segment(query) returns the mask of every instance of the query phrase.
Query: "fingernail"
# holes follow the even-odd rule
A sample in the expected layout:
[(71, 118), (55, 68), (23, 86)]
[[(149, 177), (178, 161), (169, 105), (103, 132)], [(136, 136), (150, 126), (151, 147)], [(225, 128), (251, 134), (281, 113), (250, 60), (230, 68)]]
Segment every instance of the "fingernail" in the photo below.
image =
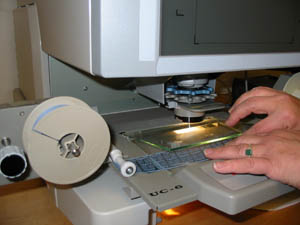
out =
[(230, 120), (228, 118), (225, 122), (225, 123), (227, 126), (231, 126), (232, 124)]
[(232, 109), (232, 107), (227, 111), (230, 113), (231, 113)]
[(211, 149), (205, 149), (204, 152), (205, 156), (208, 156), (212, 154), (213, 152), (213, 150)]
[(226, 167), (226, 162), (214, 162), (213, 166), (215, 170), (218, 170), (223, 168)]

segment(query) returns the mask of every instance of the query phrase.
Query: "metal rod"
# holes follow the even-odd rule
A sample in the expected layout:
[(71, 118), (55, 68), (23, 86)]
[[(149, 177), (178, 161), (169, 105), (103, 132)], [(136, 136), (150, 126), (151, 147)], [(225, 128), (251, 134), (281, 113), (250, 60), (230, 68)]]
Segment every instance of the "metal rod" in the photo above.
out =
[(155, 211), (152, 209), (150, 209), (149, 212), (149, 225), (156, 225), (157, 223), (157, 215), (156, 211)]

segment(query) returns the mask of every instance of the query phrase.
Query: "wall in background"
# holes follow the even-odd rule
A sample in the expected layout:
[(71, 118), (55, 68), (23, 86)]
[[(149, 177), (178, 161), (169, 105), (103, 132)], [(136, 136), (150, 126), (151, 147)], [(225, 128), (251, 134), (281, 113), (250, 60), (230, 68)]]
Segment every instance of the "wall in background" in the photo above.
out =
[(18, 75), (16, 57), (15, 42), (14, 23), (12, 10), (16, 8), (17, 4), (16, 0), (0, 0), (0, 104), (14, 101), (13, 100), (13, 90), (18, 87)]

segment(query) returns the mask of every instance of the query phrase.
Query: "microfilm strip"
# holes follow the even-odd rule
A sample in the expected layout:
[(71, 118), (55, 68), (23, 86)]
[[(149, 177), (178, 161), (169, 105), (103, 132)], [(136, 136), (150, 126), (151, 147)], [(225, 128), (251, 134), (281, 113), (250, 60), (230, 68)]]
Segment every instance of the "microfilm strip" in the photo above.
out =
[(190, 163), (200, 162), (208, 160), (205, 156), (203, 151), (208, 148), (214, 148), (222, 146), (228, 142), (234, 138), (228, 139), (207, 144), (187, 149), (183, 149), (174, 151), (165, 151), (159, 152), (149, 155), (145, 155), (145, 156), (127, 159), (135, 164), (137, 168), (136, 173), (150, 173), (177, 168), (186, 165)]

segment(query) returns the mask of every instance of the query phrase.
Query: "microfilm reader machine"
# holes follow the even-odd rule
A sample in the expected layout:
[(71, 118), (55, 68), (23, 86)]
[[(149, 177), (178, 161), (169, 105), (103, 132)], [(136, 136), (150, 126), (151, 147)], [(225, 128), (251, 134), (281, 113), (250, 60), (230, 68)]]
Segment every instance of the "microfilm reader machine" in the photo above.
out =
[[(48, 54), (51, 97), (39, 104), (2, 109), (2, 113), (22, 109), (22, 119), (14, 121), (24, 127), (20, 136), (21, 142), (2, 138), (3, 149), (13, 149), (15, 153), (7, 153), (1, 163), (1, 171), (8, 177), (29, 167), (46, 181), (57, 206), (70, 220), (74, 225), (119, 224), (157, 224), (156, 213), (194, 201), (199, 201), (229, 214), (235, 214), (292, 191), (292, 187), (272, 180), (266, 177), (247, 174), (217, 174), (212, 167), (213, 162), (205, 158), (203, 149), (220, 146), (242, 134), (244, 126), (228, 127), (222, 122), (227, 116), (223, 104), (215, 102), (215, 85), (217, 74), (221, 72), (296, 67), (300, 65), (299, 4), (295, 1), (254, 0), (248, 1), (170, 0), (38, 0), (36, 2), (43, 51)], [(8, 160), (14, 160), (20, 167), (12, 169)]]

